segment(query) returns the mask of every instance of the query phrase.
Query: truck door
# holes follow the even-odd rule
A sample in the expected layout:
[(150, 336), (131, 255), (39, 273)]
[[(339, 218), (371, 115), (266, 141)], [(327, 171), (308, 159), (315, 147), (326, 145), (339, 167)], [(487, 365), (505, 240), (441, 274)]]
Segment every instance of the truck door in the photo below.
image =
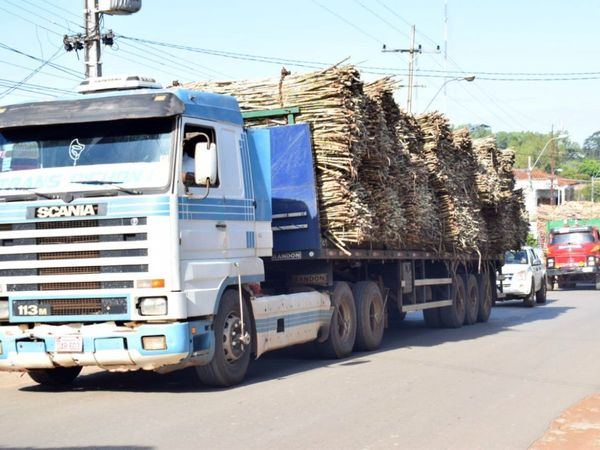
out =
[[(254, 204), (247, 186), (247, 177), (241, 150), (241, 128), (208, 122), (190, 120), (185, 122), (178, 147), (179, 202), (179, 211), (181, 242), (181, 260), (190, 260), (234, 258), (254, 255), (251, 234), (253, 234)], [(185, 173), (193, 168), (193, 150), (198, 142), (216, 143), (218, 164), (217, 179), (211, 186), (190, 184), (184, 184)]]

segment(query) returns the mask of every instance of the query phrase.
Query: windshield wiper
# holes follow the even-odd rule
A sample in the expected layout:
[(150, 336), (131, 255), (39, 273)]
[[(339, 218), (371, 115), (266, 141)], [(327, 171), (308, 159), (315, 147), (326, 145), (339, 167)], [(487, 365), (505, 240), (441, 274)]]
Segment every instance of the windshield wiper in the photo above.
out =
[(119, 191), (132, 195), (141, 195), (143, 192), (139, 191), (126, 188), (119, 185), (123, 182), (119, 181), (115, 181), (95, 180), (83, 180), (81, 181), (73, 181), (70, 183), (74, 183), (88, 185), (107, 185), (113, 187)]
[(43, 193), (36, 191), (37, 187), (7, 187), (3, 188), (0, 188), (0, 191), (7, 190), (21, 191), (25, 191), (30, 194), (47, 199), (54, 200), (58, 198), (60, 198), (55, 195), (51, 195)]

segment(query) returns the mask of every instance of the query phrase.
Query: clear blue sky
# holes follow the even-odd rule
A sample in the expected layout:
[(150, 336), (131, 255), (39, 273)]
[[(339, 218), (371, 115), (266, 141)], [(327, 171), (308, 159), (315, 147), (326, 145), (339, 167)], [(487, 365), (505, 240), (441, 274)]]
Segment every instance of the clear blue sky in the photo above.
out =
[[(297, 73), (313, 69), (293, 64), (290, 60), (307, 61), (304, 65), (333, 64), (345, 59), (360, 66), (366, 81), (388, 73), (406, 81), (407, 55), (380, 52), (384, 43), (390, 48), (408, 48), (411, 23), (417, 28), (416, 42), (426, 51), (417, 57), (413, 112), (421, 112), (435, 96), (432, 108), (440, 109), (455, 123), (485, 123), (495, 131), (547, 131), (563, 128), (579, 143), (600, 128), (600, 27), (600, 3), (596, 0), (563, 1), (555, 0), (502, 1), (476, 0), (306, 0), (301, 2), (222, 0), (218, 2), (191, 0), (143, 0), (141, 12), (130, 16), (104, 16), (104, 27), (120, 35), (191, 47), (205, 52), (179, 50), (117, 38), (114, 48), (103, 51), (104, 75), (137, 73), (154, 76), (165, 84), (175, 79), (183, 82), (199, 79), (251, 79), (277, 76), (282, 65)], [(83, 53), (61, 51), (63, 34), (81, 32), (83, 0), (0, 0), (0, 105), (63, 94), (55, 89), (71, 90), (79, 83), (75, 74), (83, 74)], [(68, 73), (45, 66), (33, 73), (41, 63), (19, 54), (14, 49), (46, 61), (57, 53), (52, 62), (73, 71)], [(477, 76), (475, 82), (452, 81), (435, 97), (446, 77), (471, 75)], [(444, 58), (444, 11), (446, 3), (448, 20), (448, 62)], [(21, 88), (38, 91), (9, 90), (12, 85), (26, 79)], [(406, 90), (399, 90), (397, 100), (405, 106)], [(439, 44), (443, 53), (430, 53)], [(264, 58), (276, 58), (284, 61), (266, 62)]]

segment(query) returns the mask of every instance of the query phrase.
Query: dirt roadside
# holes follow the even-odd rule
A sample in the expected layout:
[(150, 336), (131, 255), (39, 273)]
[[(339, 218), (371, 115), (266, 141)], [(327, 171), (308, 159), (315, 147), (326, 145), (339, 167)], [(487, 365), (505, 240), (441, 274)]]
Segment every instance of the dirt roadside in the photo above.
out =
[(531, 446), (529, 450), (589, 450), (600, 449), (600, 394), (595, 394), (586, 398), (564, 411), (561, 416), (554, 420), (544, 435)]

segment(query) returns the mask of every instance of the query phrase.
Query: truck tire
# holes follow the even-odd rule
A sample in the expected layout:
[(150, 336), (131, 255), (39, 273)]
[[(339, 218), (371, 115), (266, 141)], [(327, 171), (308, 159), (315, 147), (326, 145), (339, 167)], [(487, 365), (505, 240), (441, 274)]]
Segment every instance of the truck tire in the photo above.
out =
[[(225, 387), (240, 383), (244, 379), (249, 365), (252, 343), (243, 343), (241, 339), (241, 322), (238, 290), (227, 289), (222, 296), (217, 314), (214, 321), (215, 346), (213, 357), (209, 364), (195, 367), (197, 375), (203, 384), (211, 386)], [(252, 327), (250, 314), (247, 305), (243, 301), (243, 312), (245, 332), (251, 334)]]
[(371, 281), (362, 281), (357, 283), (353, 286), (352, 291), (355, 303), (357, 320), (357, 327), (356, 338), (354, 348), (358, 350), (370, 351), (378, 349), (381, 343), (384, 331), (384, 304), (381, 292), (377, 284)]
[(465, 284), (466, 288), (465, 307), (465, 316), (464, 325), (471, 325), (477, 322), (479, 309), (479, 289), (476, 277), (472, 274), (466, 274)]
[(551, 291), (555, 289), (554, 288), (555, 281), (553, 276), (551, 276), (546, 278), (546, 285), (547, 291)]
[(323, 342), (317, 342), (316, 346), (320, 355), (326, 358), (337, 359), (343, 358), (351, 354), (354, 346), (357, 329), (356, 313), (355, 304), (352, 291), (346, 282), (335, 282), (331, 296), (331, 301), (334, 311), (331, 320), (328, 338)]
[(449, 306), (443, 307), (440, 310), (440, 315), (443, 326), (450, 328), (458, 328), (462, 326), (465, 320), (466, 306), (466, 296), (465, 285), (461, 276), (456, 275), (453, 277), (452, 290), (451, 288), (453, 304)]
[(32, 369), (28, 370), (28, 374), (33, 381), (43, 386), (64, 386), (69, 384), (74, 381), (76, 377), (80, 374), (82, 367), (59, 367), (51, 369)]
[(523, 300), (523, 305), (527, 307), (531, 307), (535, 306), (535, 282), (533, 278), (531, 280), (531, 285), (530, 292)]
[(600, 290), (600, 274), (596, 274), (595, 281), (595, 288), (596, 290)]
[(478, 321), (484, 323), (488, 321), (491, 313), (492, 307), (494, 301), (493, 297), (492, 284), (490, 277), (488, 273), (484, 272), (479, 278), (479, 306), (477, 318)]
[(544, 304), (546, 303), (547, 295), (547, 281), (545, 277), (542, 280), (540, 288), (536, 293), (536, 303), (539, 304)]

